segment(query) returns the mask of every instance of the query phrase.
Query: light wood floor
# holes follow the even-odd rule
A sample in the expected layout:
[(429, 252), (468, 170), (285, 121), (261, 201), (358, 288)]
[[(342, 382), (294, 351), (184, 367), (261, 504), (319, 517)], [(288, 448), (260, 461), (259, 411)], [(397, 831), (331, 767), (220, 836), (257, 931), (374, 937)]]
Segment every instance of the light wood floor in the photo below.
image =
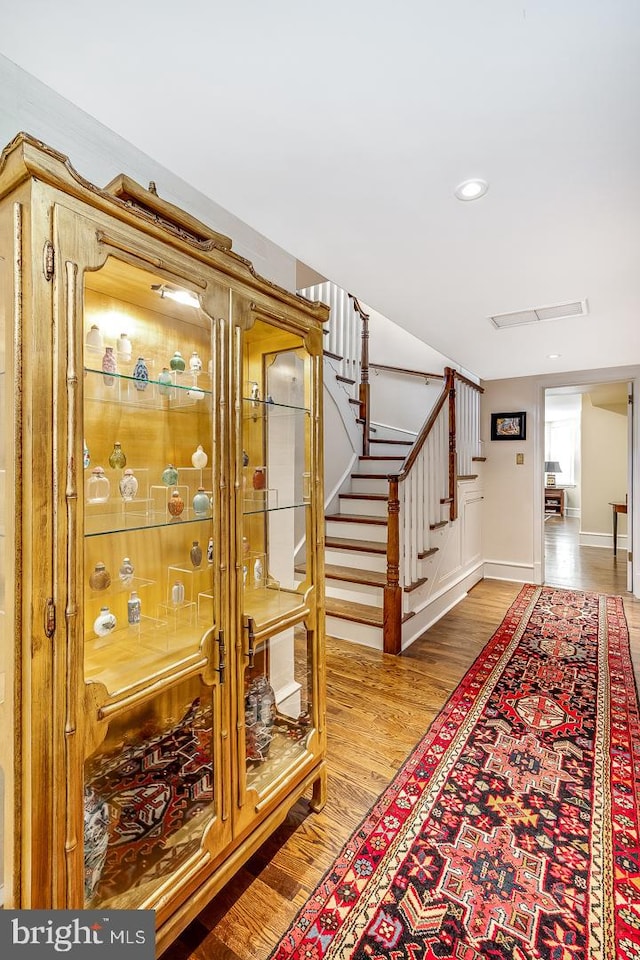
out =
[[(328, 683), (328, 802), (321, 815), (310, 814), (305, 801), (295, 806), (286, 822), (163, 955), (165, 960), (265, 960), (346, 840), (391, 779), (501, 621), (521, 586), (510, 582), (484, 580), (468, 596), (398, 658), (330, 638), (327, 643)], [(546, 579), (549, 584), (623, 595), (631, 634), (636, 676), (640, 678), (640, 603), (626, 595), (626, 554), (620, 551), (615, 562), (609, 550), (577, 547), (577, 522), (554, 518), (545, 524)]]

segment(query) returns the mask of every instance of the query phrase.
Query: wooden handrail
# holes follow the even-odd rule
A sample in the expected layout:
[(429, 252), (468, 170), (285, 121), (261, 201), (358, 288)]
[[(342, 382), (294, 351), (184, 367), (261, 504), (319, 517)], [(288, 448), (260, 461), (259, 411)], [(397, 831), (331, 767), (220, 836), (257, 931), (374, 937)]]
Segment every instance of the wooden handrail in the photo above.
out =
[(425, 379), (438, 379), (442, 380), (446, 379), (444, 374), (419, 371), (400, 367), (375, 363), (369, 363), (370, 369), (380, 370), (400, 373), (406, 375), (413, 376)]
[(484, 393), (484, 388), (469, 379), (457, 371), (453, 370), (455, 378), (459, 380), (480, 393)]
[(457, 519), (457, 462), (456, 439), (456, 372), (447, 367), (447, 378), (449, 402), (449, 424), (448, 481), (450, 505), (449, 512), (450, 521)]
[(451, 368), (445, 368), (445, 384), (441, 393), (429, 417), (423, 426), (414, 443), (402, 466), (401, 472), (397, 477), (399, 481), (404, 480), (410, 471), (435, 423), (445, 403), (449, 398), (452, 380), (453, 380)]
[(353, 300), (354, 308), (361, 317), (363, 319), (369, 320), (369, 315), (365, 313), (360, 304), (357, 298), (353, 294), (347, 293), (348, 297)]

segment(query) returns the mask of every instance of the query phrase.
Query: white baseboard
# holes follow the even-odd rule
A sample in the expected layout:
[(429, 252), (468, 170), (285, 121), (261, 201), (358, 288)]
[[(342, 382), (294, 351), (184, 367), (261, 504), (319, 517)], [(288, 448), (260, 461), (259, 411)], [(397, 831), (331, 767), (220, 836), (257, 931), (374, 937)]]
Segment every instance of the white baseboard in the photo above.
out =
[(485, 560), (484, 565), (484, 577), (487, 579), (497, 579), (515, 582), (530, 583), (537, 583), (534, 564), (517, 563), (506, 561), (497, 561)]
[[(581, 531), (579, 535), (579, 545), (602, 548), (613, 551), (613, 535), (604, 533), (596, 532)], [(626, 534), (619, 534), (617, 538), (617, 545), (618, 549), (627, 550), (627, 538)]]

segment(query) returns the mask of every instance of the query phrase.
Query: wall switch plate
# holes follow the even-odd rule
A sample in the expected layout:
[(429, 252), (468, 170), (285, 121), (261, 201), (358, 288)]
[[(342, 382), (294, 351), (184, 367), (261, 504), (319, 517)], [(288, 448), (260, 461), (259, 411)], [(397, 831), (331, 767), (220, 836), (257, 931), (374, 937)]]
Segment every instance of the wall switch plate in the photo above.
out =
[(519, 465), (523, 465), (524, 463), (524, 454), (522, 453), (517, 453), (516, 456), (516, 464)]

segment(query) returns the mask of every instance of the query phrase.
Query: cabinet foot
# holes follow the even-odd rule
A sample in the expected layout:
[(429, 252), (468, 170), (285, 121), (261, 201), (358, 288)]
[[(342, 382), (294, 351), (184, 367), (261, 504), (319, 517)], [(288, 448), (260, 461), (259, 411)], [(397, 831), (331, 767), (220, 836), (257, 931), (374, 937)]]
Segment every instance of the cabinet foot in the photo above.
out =
[(310, 807), (313, 812), (318, 813), (322, 810), (326, 802), (327, 796), (327, 771), (323, 765), (318, 778), (313, 782), (312, 795), (310, 802)]

